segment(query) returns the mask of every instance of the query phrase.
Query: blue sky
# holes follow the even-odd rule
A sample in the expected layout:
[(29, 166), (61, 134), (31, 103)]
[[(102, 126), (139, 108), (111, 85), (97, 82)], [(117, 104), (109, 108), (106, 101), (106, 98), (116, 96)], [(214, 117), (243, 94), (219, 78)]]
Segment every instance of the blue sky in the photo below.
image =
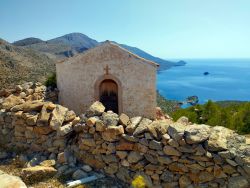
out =
[(27, 37), (37, 37), (45, 40), (73, 32), (81, 32), (96, 40), (101, 41), (108, 39), (129, 45), (138, 47), (156, 56), (169, 59), (174, 58), (180, 59), (187, 58), (250, 58), (250, 0), (69, 0), (0, 0), (0, 37), (11, 42)]

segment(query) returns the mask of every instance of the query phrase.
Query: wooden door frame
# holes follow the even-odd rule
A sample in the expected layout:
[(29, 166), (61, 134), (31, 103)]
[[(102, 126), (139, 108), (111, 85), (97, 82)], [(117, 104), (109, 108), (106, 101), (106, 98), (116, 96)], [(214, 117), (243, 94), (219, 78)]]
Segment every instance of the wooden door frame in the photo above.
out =
[(111, 80), (115, 82), (117, 84), (118, 90), (118, 114), (121, 114), (123, 112), (122, 97), (122, 85), (119, 79), (113, 75), (111, 74), (107, 74), (109, 75), (103, 75), (98, 78), (95, 82), (94, 89), (94, 95), (95, 95), (94, 97), (96, 101), (100, 101), (100, 85), (103, 81), (107, 80)]

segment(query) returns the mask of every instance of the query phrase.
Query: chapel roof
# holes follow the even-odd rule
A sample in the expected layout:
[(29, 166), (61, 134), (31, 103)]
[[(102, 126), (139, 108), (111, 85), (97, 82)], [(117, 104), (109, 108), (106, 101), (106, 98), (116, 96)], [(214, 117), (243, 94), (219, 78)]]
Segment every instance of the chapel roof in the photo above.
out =
[(80, 53), (72, 57), (68, 58), (62, 60), (57, 62), (57, 63), (61, 63), (66, 61), (72, 58), (74, 58), (80, 56), (85, 56), (83, 55), (87, 52), (90, 52), (95, 49), (100, 48), (105, 48), (111, 46), (117, 48), (118, 48), (134, 57), (141, 60), (142, 62), (147, 63), (154, 66), (159, 67), (159, 64), (158, 64), (154, 62), (141, 57), (133, 53), (122, 47), (117, 44), (107, 40), (108, 41), (106, 41), (101, 44), (82, 53)]

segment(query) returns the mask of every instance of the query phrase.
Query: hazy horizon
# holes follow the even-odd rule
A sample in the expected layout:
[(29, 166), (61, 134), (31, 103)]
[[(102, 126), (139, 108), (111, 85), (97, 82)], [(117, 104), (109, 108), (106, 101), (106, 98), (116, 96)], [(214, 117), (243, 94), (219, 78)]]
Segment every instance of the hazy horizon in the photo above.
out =
[(246, 0), (232, 1), (234, 0), (214, 0), (208, 1), (192, 0), (188, 1), (182, 0), (171, 1), (161, 0), (156, 1), (150, 0), (124, 0), (118, 1), (112, 0), (102, 1), (78, 0), (72, 1), (60, 0), (48, 1), (50, 0), (36, 1), (28, 0), (24, 1), (14, 0), (0, 1), (0, 25), (1, 23), (0, 37), (10, 42), (16, 41), (29, 37), (36, 37), (44, 40), (48, 40), (57, 37), (74, 32), (80, 32), (98, 41), (111, 40), (124, 44), (137, 47), (153, 55), (166, 59), (200, 59), (215, 58), (227, 59), (250, 58), (250, 26), (249, 22), (250, 18), (250, 1)]

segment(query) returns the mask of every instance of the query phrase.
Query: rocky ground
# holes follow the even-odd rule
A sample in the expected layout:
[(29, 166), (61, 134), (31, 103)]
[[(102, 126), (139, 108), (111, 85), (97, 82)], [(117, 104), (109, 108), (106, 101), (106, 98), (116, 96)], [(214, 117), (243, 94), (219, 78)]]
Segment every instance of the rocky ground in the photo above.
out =
[[(69, 181), (73, 181), (73, 178), (78, 175), (73, 173), (77, 171), (76, 169), (72, 170), (67, 174), (62, 175), (58, 172), (52, 176), (45, 177), (41, 177), (45, 175), (42, 172), (40, 175), (41, 180), (33, 178), (32, 180), (25, 178), (24, 170), (29, 166), (34, 162), (34, 158), (28, 162), (23, 163), (24, 154), (18, 155), (12, 152), (7, 153), (1, 149), (0, 156), (0, 182), (3, 183), (3, 179), (2, 174), (5, 174), (4, 180), (7, 176), (8, 183), (5, 185), (12, 183), (21, 182), (23, 181), (27, 187), (38, 188), (62, 188), (66, 187), (66, 183)], [(90, 188), (95, 187), (110, 188), (118, 188), (127, 187), (126, 185), (117, 179), (106, 176), (100, 179), (81, 185), (75, 187), (78, 188)], [(86, 173), (90, 174), (94, 174), (93, 173), (92, 169), (86, 165), (84, 168), (92, 170)], [(13, 188), (11, 184), (8, 188)], [(78, 174), (79, 178), (82, 175)], [(17, 179), (21, 177), (21, 180)], [(20, 188), (25, 188), (23, 187), (17, 187)], [(4, 186), (3, 184), (0, 185)], [(37, 165), (34, 166), (37, 167)]]

